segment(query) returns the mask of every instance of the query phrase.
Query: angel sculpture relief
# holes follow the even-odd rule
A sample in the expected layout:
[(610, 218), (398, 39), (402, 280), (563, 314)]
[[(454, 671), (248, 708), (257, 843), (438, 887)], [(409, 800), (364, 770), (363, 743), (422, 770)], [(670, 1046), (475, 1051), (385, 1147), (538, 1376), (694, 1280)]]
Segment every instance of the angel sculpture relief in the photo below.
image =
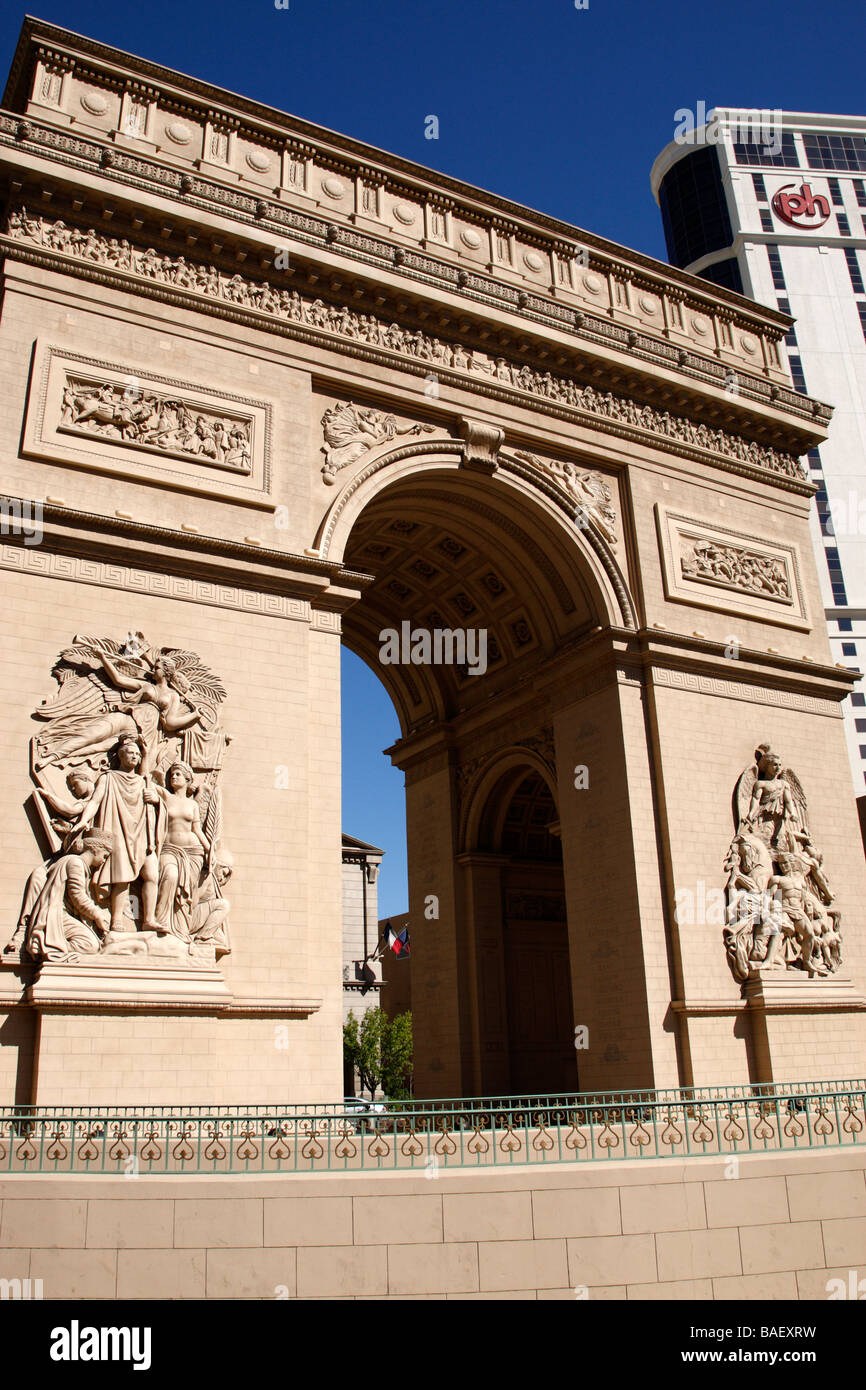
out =
[(590, 520), (594, 523), (610, 546), (617, 545), (616, 523), (617, 515), (613, 505), (611, 487), (600, 474), (578, 468), (572, 462), (555, 459), (543, 460), (525, 451), (517, 451), (515, 457), (530, 464), (557, 480), (577, 505), (578, 509), (575, 519), (579, 528), (585, 530)]
[(808, 806), (798, 777), (765, 742), (756, 749), (754, 763), (739, 776), (734, 795), (735, 836), (726, 859), (727, 924), (724, 935), (729, 962), (736, 979), (742, 982), (754, 976), (785, 970), (803, 972), (810, 978), (835, 972), (841, 963), (840, 913), (823, 867), (823, 857), (815, 848), (808, 826)]
[(321, 421), (323, 431), (325, 462), (322, 467), (324, 482), (333, 484), (336, 473), (355, 462), (378, 445), (404, 435), (413, 435), (432, 431), (433, 426), (421, 423), (400, 428), (395, 417), (373, 408), (365, 408), (351, 402), (326, 409)]
[(59, 695), (36, 710), (35, 716), (49, 723), (43, 735), (37, 736), (34, 766), (37, 771), (66, 760), (92, 759), (108, 752), (123, 734), (143, 740), (142, 775), (148, 776), (155, 765), (160, 734), (169, 738), (203, 721), (202, 711), (191, 697), (198, 683), (204, 696), (223, 698), (224, 691), (214, 676), (202, 686), (203, 667), (192, 653), (177, 651), (142, 652), (128, 657), (116, 642), (76, 636), (73, 647), (63, 652), (54, 673), (62, 684)]
[[(183, 958), (183, 964), (207, 963), (229, 951), (228, 903), (221, 893), (231, 874), (230, 859), (222, 849), (220, 773), (229, 739), (221, 727), (220, 708), (226, 693), (222, 683), (193, 651), (153, 647), (139, 632), (123, 642), (77, 635), (52, 669), (60, 691), (33, 712), (42, 727), (32, 740), (30, 753), (33, 801), (49, 856), (29, 876), (16, 932), (3, 953), (42, 960), (72, 959), (83, 947), (103, 955), (120, 954)], [(86, 860), (89, 891), (67, 895), (66, 912), (74, 918), (81, 903), (86, 930), (51, 931), (50, 954), (35, 918), (37, 902), (55, 864), (77, 856), (95, 836), (101, 848)], [(79, 878), (83, 872), (76, 858), (69, 871)], [(104, 929), (94, 937), (90, 929), (97, 918)]]
[(763, 743), (756, 751), (756, 764), (745, 770), (738, 782), (735, 794), (741, 830), (755, 832), (771, 849), (796, 850), (794, 835), (805, 827), (806, 799), (798, 779), (791, 769), (783, 769), (779, 756)]

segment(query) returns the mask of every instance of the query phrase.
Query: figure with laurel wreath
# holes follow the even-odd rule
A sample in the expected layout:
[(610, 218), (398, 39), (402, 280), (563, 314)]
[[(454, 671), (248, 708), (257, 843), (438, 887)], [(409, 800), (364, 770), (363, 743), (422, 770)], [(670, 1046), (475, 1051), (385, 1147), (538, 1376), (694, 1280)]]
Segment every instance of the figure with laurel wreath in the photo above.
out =
[(100, 777), (90, 798), (69, 833), (69, 843), (81, 833), (94, 827), (110, 836), (111, 854), (93, 878), (95, 883), (105, 885), (110, 889), (112, 934), (124, 934), (137, 929), (128, 917), (130, 885), (140, 880), (144, 930), (158, 930), (155, 915), (158, 875), (155, 816), (151, 812), (159, 803), (158, 794), (150, 779), (141, 774), (142, 751), (139, 740), (127, 734), (119, 740), (115, 756), (115, 765)]

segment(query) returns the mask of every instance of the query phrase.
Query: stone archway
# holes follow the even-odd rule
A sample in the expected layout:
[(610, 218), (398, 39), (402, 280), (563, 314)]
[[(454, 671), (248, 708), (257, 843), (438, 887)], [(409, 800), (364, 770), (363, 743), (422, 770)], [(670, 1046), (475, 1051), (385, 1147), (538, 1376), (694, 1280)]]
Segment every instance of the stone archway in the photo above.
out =
[[(467, 467), (461, 445), (451, 451), (438, 444), (406, 446), (379, 457), (336, 498), (319, 535), (323, 555), (336, 556), (364, 584), (363, 597), (343, 615), (343, 641), (378, 674), (398, 711), (402, 736), (390, 753), (406, 778), (417, 1083), (421, 1094), (477, 1094), (572, 1091), (576, 1088), (572, 940), (579, 935), (580, 901), (568, 917), (563, 859), (579, 852), (557, 839), (526, 825), (522, 850), (515, 843), (517, 810), (529, 804), (558, 827), (557, 760), (552, 720), (568, 689), (560, 683), (563, 658), (602, 631), (625, 630), (631, 603), (610, 545), (595, 524), (575, 525), (574, 507), (555, 480), (537, 479), (529, 466), (480, 471)], [(474, 676), (469, 667), (425, 661), (382, 662), (383, 634), (407, 626), (409, 633), (482, 629), (487, 633), (486, 671)], [(539, 701), (536, 687), (545, 680), (560, 688), (555, 697)]]
[[(800, 459), (826, 438), (830, 409), (790, 388), (780, 352), (786, 317), (543, 215), (40, 22), (27, 21), (9, 90), (12, 114), (0, 136), (11, 197), (0, 231), (6, 381), (4, 543), (2, 744), (8, 824), (0, 899), (11, 929), (41, 852), (20, 811), (36, 788), (26, 754), (47, 676), (78, 633), (119, 644), (142, 632), (158, 649), (193, 654), (226, 688), (225, 834), (232, 847), (232, 954), (219, 990), (200, 972), (143, 976), (118, 969), (0, 959), (1, 1008), (28, 1021), (10, 1028), (40, 1104), (302, 1101), (341, 1093), (339, 640), (380, 670), (401, 722), (391, 759), (405, 772), (419, 1096), (462, 1096), (512, 1085), (480, 1008), (491, 881), (475, 825), (502, 774), (539, 772), (559, 808), (573, 1021), (587, 1030), (580, 1086), (600, 1090), (860, 1074), (864, 1035), (863, 854), (838, 711), (855, 677), (832, 664), (808, 527), (813, 486)], [(736, 833), (772, 751), (797, 797), (786, 834), (810, 854), (811, 910), (824, 935), (826, 977), (804, 956), (774, 976), (737, 881)], [(382, 628), (438, 628), (486, 629), (485, 674), (452, 665), (379, 665)], [(142, 1017), (160, 1015), (171, 1064), (142, 1068)], [(125, 1009), (111, 1072), (91, 1045), (93, 1023)], [(172, 1064), (177, 1054), (219, 1057), (219, 1077)], [(733, 946), (707, 904), (719, 896), (737, 917)], [(832, 921), (841, 921), (846, 976), (833, 969)], [(288, 1042), (273, 1048), (275, 1019)]]

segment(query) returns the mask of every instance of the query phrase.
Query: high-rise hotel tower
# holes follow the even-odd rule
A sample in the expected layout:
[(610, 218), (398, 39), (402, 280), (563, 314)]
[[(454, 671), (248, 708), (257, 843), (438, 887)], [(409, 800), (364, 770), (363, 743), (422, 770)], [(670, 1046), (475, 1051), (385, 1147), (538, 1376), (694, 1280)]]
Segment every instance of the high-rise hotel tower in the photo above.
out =
[[(794, 386), (834, 406), (829, 440), (809, 455), (811, 475), (818, 488), (813, 526), (831, 644), (837, 661), (866, 670), (866, 118), (717, 107), (705, 118), (684, 111), (673, 141), (656, 157), (651, 174), (652, 189), (662, 213), (669, 259), (674, 265), (794, 315), (796, 322), (785, 342)], [(866, 793), (866, 695), (860, 690), (845, 702), (846, 728), (857, 796)]]

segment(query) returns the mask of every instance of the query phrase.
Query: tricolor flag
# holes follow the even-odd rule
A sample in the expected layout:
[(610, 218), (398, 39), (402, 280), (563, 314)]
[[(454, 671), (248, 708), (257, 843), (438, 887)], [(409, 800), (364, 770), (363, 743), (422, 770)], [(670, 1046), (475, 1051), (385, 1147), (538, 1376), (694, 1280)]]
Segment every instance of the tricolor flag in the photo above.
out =
[(398, 933), (394, 931), (389, 920), (386, 924), (383, 934), (384, 943), (391, 948), (397, 956), (409, 957), (410, 953), (409, 934), (408, 927), (404, 928), (402, 932)]

